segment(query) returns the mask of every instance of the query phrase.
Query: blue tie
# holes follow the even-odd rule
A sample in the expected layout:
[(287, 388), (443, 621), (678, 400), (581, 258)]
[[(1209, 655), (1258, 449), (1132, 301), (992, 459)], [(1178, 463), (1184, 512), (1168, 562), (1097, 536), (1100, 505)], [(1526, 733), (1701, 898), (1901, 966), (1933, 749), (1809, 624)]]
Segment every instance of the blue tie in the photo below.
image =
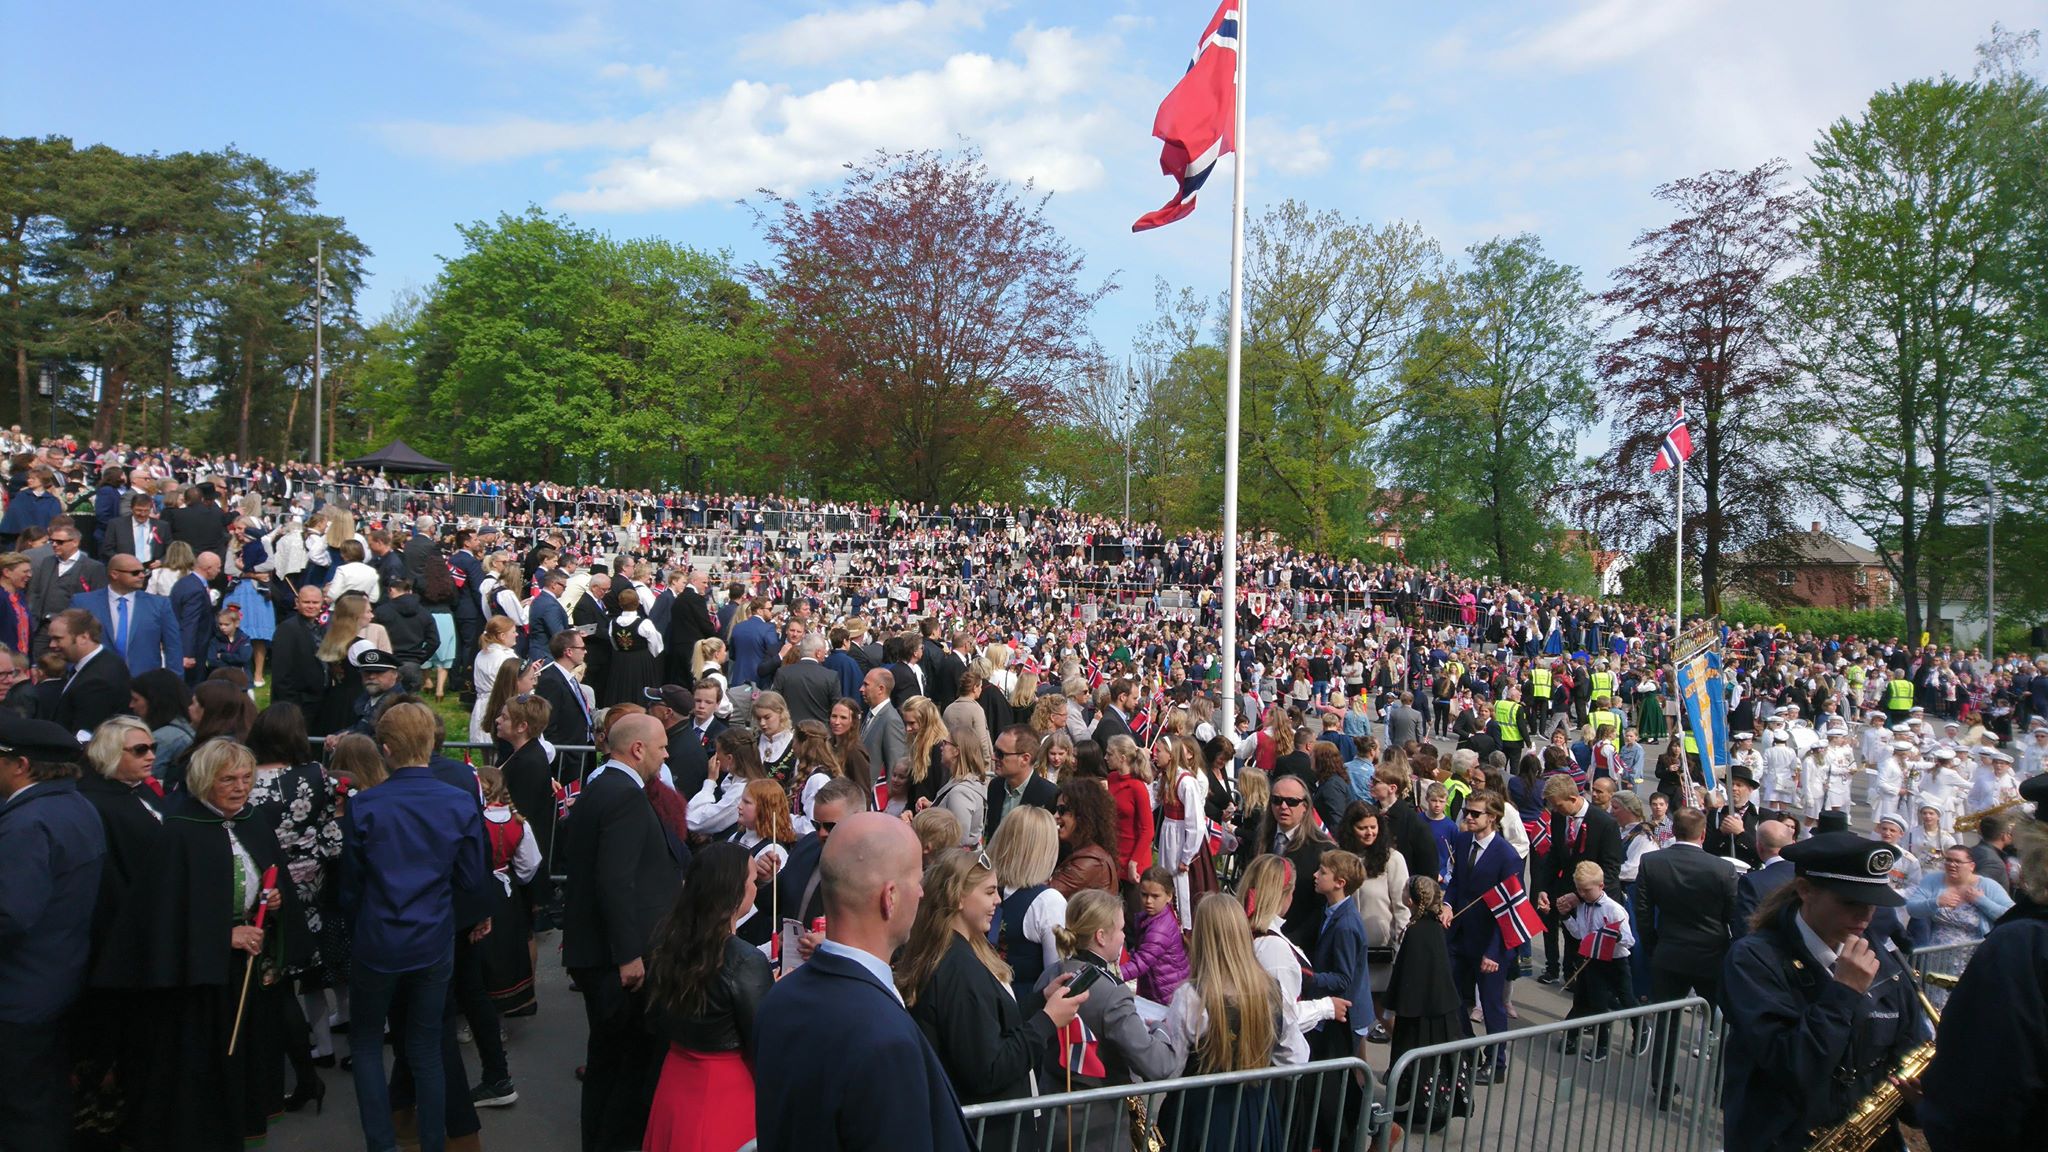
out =
[(125, 656), (125, 652), (128, 639), (128, 603), (126, 597), (118, 597), (117, 602), (117, 610), (114, 643), (117, 652)]

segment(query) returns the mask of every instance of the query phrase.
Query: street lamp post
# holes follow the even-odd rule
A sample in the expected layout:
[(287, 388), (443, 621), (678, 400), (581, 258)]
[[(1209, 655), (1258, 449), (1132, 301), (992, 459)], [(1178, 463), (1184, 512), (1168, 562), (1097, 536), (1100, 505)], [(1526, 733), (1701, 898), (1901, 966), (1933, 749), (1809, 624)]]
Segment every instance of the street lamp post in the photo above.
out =
[(1995, 663), (1995, 626), (1996, 622), (1995, 599), (1995, 523), (1997, 512), (1997, 493), (1993, 480), (1987, 476), (1985, 483), (1987, 502), (1986, 530), (1987, 534), (1986, 585), (1986, 635), (1984, 649), (1987, 663)]
[(314, 373), (315, 401), (313, 415), (312, 457), (316, 466), (325, 464), (322, 446), (322, 426), (324, 406), (323, 307), (327, 291), (331, 286), (324, 269), (324, 238), (316, 239), (316, 255), (311, 261), (314, 271), (315, 334)]
[(1122, 405), (1122, 420), (1124, 439), (1124, 481), (1123, 522), (1127, 529), (1131, 518), (1131, 478), (1132, 444), (1134, 437), (1133, 413), (1136, 388), (1136, 376), (1127, 365), (1127, 380)]
[(39, 369), (39, 393), (47, 399), (49, 407), (49, 440), (56, 440), (57, 413), (56, 386), (50, 367), (46, 364)]

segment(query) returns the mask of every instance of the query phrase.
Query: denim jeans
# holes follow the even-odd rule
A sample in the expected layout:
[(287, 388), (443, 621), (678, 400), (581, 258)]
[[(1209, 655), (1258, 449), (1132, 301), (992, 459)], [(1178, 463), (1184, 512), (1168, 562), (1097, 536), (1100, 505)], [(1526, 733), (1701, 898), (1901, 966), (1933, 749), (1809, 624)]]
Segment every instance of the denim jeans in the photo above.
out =
[(417, 1082), (417, 1122), (421, 1152), (442, 1152), (446, 1142), (446, 1106), (441, 1055), (441, 1035), (452, 970), (452, 960), (409, 972), (387, 974), (367, 967), (359, 961), (353, 965), (350, 984), (351, 1002), (350, 1047), (362, 1129), (369, 1152), (392, 1152), (399, 1147), (393, 1125), (382, 1043), (385, 1023), (394, 1005), (403, 1005), (404, 1030), (398, 1041)]

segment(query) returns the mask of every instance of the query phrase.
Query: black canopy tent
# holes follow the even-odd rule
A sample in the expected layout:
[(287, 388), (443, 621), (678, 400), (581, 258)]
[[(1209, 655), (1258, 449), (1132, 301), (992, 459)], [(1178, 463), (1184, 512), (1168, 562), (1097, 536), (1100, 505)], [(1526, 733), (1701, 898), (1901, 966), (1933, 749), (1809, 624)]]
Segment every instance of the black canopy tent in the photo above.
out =
[(395, 474), (426, 474), (452, 472), (450, 465), (423, 456), (401, 440), (395, 440), (375, 452), (343, 462), (346, 466), (376, 469)]

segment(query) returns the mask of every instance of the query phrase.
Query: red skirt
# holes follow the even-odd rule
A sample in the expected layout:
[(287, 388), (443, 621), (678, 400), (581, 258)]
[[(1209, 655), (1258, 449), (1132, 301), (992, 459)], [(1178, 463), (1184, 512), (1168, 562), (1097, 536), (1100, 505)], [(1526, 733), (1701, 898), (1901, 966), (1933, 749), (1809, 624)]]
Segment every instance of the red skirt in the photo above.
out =
[(643, 1147), (648, 1152), (731, 1152), (756, 1137), (754, 1077), (740, 1052), (700, 1053), (671, 1045), (662, 1067), (648, 1122)]

